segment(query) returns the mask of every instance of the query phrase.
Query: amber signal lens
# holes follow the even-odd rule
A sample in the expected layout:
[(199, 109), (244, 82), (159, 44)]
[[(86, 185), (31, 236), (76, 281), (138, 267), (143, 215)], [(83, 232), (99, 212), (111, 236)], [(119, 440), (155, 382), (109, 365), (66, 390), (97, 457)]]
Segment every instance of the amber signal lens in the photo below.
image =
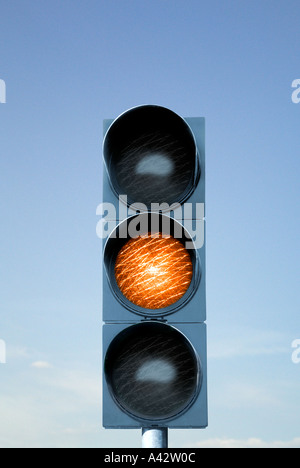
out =
[(146, 234), (134, 239), (129, 240), (121, 249), (117, 257), (115, 265), (115, 276), (117, 284), (121, 292), (129, 301), (138, 306), (147, 309), (160, 309), (168, 307), (180, 300), (189, 288), (192, 279), (193, 271), (193, 267), (190, 255), (182, 243), (178, 240), (171, 236), (166, 236), (161, 233), (155, 234)]

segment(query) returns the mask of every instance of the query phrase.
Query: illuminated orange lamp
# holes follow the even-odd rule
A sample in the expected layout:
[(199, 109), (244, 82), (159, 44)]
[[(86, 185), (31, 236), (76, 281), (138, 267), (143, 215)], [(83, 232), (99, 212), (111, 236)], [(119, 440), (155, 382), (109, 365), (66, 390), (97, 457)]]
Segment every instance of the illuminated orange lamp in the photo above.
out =
[(171, 236), (165, 237), (160, 233), (154, 234), (146, 234), (134, 239), (129, 240), (120, 251), (117, 257), (115, 265), (115, 275), (118, 286), (123, 295), (134, 304), (143, 308), (150, 309), (159, 309), (168, 307), (178, 301), (185, 294), (191, 283), (193, 272), (193, 268), (191, 258), (188, 252), (182, 243), (178, 240)]

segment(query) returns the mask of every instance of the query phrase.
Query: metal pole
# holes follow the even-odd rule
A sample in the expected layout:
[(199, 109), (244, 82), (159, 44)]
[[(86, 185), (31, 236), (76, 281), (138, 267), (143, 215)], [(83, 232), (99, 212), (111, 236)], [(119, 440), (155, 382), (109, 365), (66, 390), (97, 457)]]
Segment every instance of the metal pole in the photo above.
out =
[(145, 448), (168, 448), (168, 428), (142, 428), (142, 447)]

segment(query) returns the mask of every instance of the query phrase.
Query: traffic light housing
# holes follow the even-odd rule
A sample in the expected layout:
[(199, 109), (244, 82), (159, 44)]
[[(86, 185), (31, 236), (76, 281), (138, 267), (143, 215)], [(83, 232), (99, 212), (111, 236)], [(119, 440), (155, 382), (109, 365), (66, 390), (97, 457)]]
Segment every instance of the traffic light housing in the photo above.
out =
[(135, 428), (156, 426), (175, 428), (203, 428), (207, 426), (206, 290), (205, 281), (205, 130), (203, 118), (182, 118), (172, 111), (161, 106), (139, 106), (123, 113), (116, 120), (104, 120), (103, 162), (103, 204), (98, 213), (102, 217), (100, 223), (103, 240), (103, 359), (103, 426), (107, 428)]

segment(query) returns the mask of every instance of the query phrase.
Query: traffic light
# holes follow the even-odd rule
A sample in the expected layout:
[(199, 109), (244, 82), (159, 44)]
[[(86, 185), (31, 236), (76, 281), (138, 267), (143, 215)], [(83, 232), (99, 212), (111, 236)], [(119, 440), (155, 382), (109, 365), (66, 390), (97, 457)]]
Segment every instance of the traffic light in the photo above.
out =
[(107, 428), (140, 428), (151, 427), (188, 428), (205, 428), (207, 424), (207, 373), (205, 259), (205, 127), (204, 118), (183, 118), (172, 111), (161, 106), (146, 105), (130, 109), (114, 120), (104, 120), (103, 163), (103, 204), (98, 213), (101, 217), (100, 226), (103, 239), (103, 282), (102, 287), (103, 311), (103, 426)]

